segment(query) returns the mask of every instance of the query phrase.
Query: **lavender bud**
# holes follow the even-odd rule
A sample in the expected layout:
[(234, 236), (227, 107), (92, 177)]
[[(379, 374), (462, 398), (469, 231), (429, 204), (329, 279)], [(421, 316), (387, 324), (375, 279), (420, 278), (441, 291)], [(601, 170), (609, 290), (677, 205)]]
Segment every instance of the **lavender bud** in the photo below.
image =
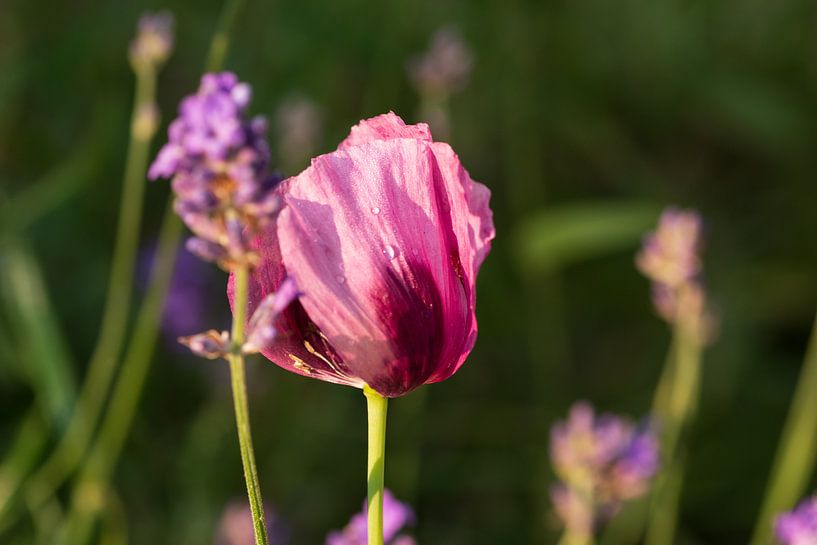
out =
[(271, 345), (275, 338), (277, 333), (274, 323), (278, 316), (299, 294), (296, 284), (292, 278), (286, 278), (279, 287), (276, 293), (269, 295), (262, 300), (250, 319), (247, 331), (247, 340), (242, 349), (245, 354), (261, 352)]
[(145, 13), (138, 22), (137, 35), (130, 44), (129, 53), (130, 61), (135, 71), (140, 71), (147, 68), (156, 69), (166, 61), (172, 52), (174, 41), (174, 17), (168, 10), (155, 13)]
[(637, 267), (647, 277), (653, 281), (674, 289), (694, 279), (701, 271), (701, 262), (699, 252), (701, 241), (702, 222), (699, 214), (691, 210), (681, 210), (671, 207), (662, 212), (657, 228), (645, 237), (642, 249), (636, 258)]
[(227, 252), (222, 246), (200, 238), (192, 237), (187, 240), (185, 246), (189, 252), (206, 261), (215, 262), (219, 262), (227, 257)]
[(230, 338), (228, 332), (224, 331), (208, 330), (208, 331), (190, 336), (178, 338), (178, 341), (189, 348), (196, 355), (209, 359), (226, 358), (230, 350)]

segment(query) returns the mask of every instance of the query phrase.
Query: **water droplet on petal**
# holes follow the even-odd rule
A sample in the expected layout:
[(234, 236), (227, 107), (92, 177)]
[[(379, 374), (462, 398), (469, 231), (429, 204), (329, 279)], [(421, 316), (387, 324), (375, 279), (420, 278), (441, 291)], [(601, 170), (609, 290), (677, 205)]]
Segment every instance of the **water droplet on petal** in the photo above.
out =
[(376, 215), (380, 215), (379, 214), (381, 211), (379, 207), (373, 207), (372, 209), (371, 207), (371, 212)]
[(344, 276), (340, 275), (339, 274), (336, 278), (337, 282), (341, 284), (345, 283), (346, 279)]
[(386, 244), (384, 248), (383, 253), (387, 256), (389, 260), (391, 260), (395, 258), (397, 254), (397, 250), (391, 245)]

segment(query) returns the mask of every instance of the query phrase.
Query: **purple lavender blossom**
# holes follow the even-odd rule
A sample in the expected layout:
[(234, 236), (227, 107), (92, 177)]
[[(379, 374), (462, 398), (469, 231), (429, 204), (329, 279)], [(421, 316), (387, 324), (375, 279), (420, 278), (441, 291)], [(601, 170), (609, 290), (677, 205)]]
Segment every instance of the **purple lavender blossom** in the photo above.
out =
[(171, 178), (176, 197), (174, 208), (196, 237), (188, 241), (187, 249), (206, 260), (216, 261), (226, 270), (237, 264), (253, 265), (254, 255), (249, 247), (251, 238), (273, 219), (280, 208), (274, 190), (280, 179), (269, 173), (270, 152), (265, 137), (267, 125), (263, 117), (247, 118), (247, 110), (251, 97), (249, 84), (239, 82), (235, 74), (224, 72), (203, 75), (198, 93), (185, 98), (180, 105), (178, 118), (168, 128), (169, 141), (161, 150), (149, 170), (149, 179)]
[[(190, 335), (206, 327), (208, 318), (216, 312), (209, 304), (208, 293), (213, 286), (213, 279), (210, 268), (185, 249), (180, 249), (177, 253), (173, 274), (166, 298), (161, 327), (164, 334), (175, 342), (178, 337)], [(137, 283), (140, 290), (147, 290), (156, 250), (155, 246), (140, 252), (137, 274)], [(225, 313), (220, 321), (228, 323), (228, 317)]]
[(803, 500), (793, 511), (784, 513), (778, 516), (775, 522), (775, 534), (781, 545), (817, 545), (817, 496)]
[[(389, 490), (385, 490), (383, 498), (383, 522), (384, 544), (389, 545), (416, 545), (415, 541), (409, 536), (398, 534), (405, 526), (415, 524), (415, 515), (409, 506), (397, 500)], [(343, 530), (330, 533), (327, 537), (325, 545), (367, 545), (368, 541), (367, 518), (367, 505), (365, 499), (362, 511), (353, 516), (351, 520)]]
[[(252, 513), (246, 500), (234, 500), (225, 507), (219, 522), (215, 541), (215, 545), (255, 545), (255, 540)], [(285, 523), (268, 504), (264, 508), (265, 519), (270, 545), (284, 545), (289, 542), (290, 532)]]
[(129, 57), (134, 70), (139, 71), (146, 69), (155, 69), (164, 63), (171, 54), (174, 44), (174, 19), (172, 14), (166, 10), (154, 13), (146, 13), (139, 19), (136, 36), (129, 46)]
[(715, 321), (707, 307), (706, 293), (701, 281), (702, 262), (701, 258), (702, 220), (696, 211), (669, 207), (660, 216), (657, 228), (645, 237), (641, 250), (636, 257), (636, 266), (652, 283), (652, 298), (655, 309), (662, 318), (672, 324), (681, 323), (702, 341), (710, 341), (714, 335)]
[(651, 479), (657, 472), (659, 465), (659, 448), (657, 439), (653, 431), (647, 427), (639, 429), (631, 421), (609, 414), (596, 416), (592, 407), (585, 402), (578, 402), (571, 408), (568, 420), (556, 423), (552, 428), (550, 451), (555, 472), (562, 482), (553, 489), (551, 494), (557, 513), (564, 524), (574, 532), (583, 535), (589, 535), (596, 523), (606, 520), (615, 515), (623, 502), (640, 497), (648, 491)]

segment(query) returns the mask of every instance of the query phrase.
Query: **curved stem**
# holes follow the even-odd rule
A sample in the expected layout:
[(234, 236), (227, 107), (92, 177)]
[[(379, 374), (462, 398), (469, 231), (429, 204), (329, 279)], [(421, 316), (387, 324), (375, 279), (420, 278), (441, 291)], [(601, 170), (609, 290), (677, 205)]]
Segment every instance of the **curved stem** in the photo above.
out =
[(233, 398), (242, 462), (252, 516), (256, 545), (268, 545), (268, 539), (259, 480), (257, 472), (251, 433), (245, 375), (244, 361), (241, 351), (244, 339), (244, 327), (246, 320), (248, 273), (247, 266), (240, 266), (235, 271), (235, 292), (232, 334), (233, 350), (229, 357)]
[(792, 508), (804, 493), (813, 473), (817, 456), (817, 319), (815, 319), (807, 352), (776, 454), (760, 516), (750, 545), (764, 545), (772, 542), (772, 526), (774, 517), (781, 512)]
[(32, 506), (36, 509), (68, 478), (84, 456), (99, 418), (115, 373), (127, 326), (141, 219), (145, 175), (149, 156), (150, 144), (155, 130), (145, 131), (139, 117), (154, 104), (156, 75), (153, 70), (147, 69), (136, 73), (136, 89), (131, 124), (131, 136), (128, 148), (114, 254), (99, 336), (90, 360), (87, 377), (83, 384), (73, 416), (63, 437), (48, 459), (32, 477), (28, 490)]
[(680, 319), (675, 328), (671, 351), (658, 387), (654, 404), (654, 411), (659, 418), (663, 429), (661, 445), (663, 462), (663, 467), (656, 481), (650, 508), (650, 517), (647, 528), (645, 541), (646, 545), (671, 545), (675, 537), (680, 499), (684, 461), (683, 450), (679, 445), (682, 435), (688, 428), (697, 410), (700, 388), (702, 345), (695, 326)]
[(383, 525), (384, 464), (385, 460), (385, 438), (388, 400), (366, 385), (363, 390), (367, 401), (368, 429), (367, 497), (368, 539), (368, 545), (384, 545)]

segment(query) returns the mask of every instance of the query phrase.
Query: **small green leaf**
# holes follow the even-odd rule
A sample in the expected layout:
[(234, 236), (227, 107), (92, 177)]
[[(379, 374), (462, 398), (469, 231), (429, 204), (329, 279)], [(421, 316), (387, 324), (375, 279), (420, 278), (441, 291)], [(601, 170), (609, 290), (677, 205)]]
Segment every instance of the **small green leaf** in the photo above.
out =
[(513, 243), (518, 264), (528, 273), (539, 274), (555, 271), (571, 264), (636, 247), (643, 234), (653, 226), (661, 208), (654, 203), (629, 201), (618, 203), (600, 202), (578, 203), (549, 208), (522, 221), (515, 232)]

